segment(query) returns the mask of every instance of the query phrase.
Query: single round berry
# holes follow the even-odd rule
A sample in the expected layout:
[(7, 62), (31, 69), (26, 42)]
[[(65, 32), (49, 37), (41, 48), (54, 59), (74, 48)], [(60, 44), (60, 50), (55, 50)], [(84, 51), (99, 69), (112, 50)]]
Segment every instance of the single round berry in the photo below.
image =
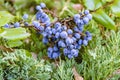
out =
[(55, 23), (54, 27), (55, 25), (55, 29), (59, 28), (60, 26), (61, 28), (61, 24), (62, 23), (59, 22)]
[(74, 34), (75, 38), (80, 39), (81, 35), (78, 33), (76, 33)]
[(48, 50), (49, 53), (52, 53), (53, 52), (53, 48), (51, 47), (49, 47)]
[(80, 17), (80, 15), (79, 14), (75, 14), (74, 16), (74, 20), (81, 18)]
[(20, 27), (20, 23), (19, 22), (15, 22), (17, 23), (14, 23), (14, 27), (17, 27), (15, 28)]
[(53, 49), (54, 51), (58, 51), (59, 50), (58, 46), (54, 46)]
[(73, 58), (73, 55), (72, 54), (68, 54), (68, 58), (71, 59)]
[(37, 5), (39, 6), (36, 6), (36, 10), (41, 10), (41, 6)]
[(87, 17), (84, 17), (83, 20), (84, 24), (88, 24), (89, 20)]
[(40, 7), (43, 8), (47, 7), (46, 6), (45, 3), (40, 3)]
[(84, 13), (85, 15), (89, 14), (89, 10), (85, 10)]
[(68, 37), (68, 35), (66, 31), (62, 31), (60, 34), (60, 37), (63, 38), (63, 39)]
[(74, 32), (70, 29), (68, 29), (67, 32), (68, 34), (72, 34)]
[(66, 40), (66, 44), (69, 45), (73, 43), (73, 39), (68, 37)]
[(86, 17), (90, 20), (92, 19), (92, 15), (90, 14), (89, 13)]
[(46, 44), (48, 43), (48, 38), (44, 37), (42, 40), (43, 43)]
[(10, 25), (9, 24), (5, 24), (4, 27), (6, 28), (10, 28)]
[(23, 19), (28, 19), (28, 14), (24, 14), (23, 17)]
[(77, 57), (78, 55), (78, 51), (74, 49), (71, 50), (71, 55), (72, 53), (74, 57)]
[(88, 45), (88, 41), (87, 40), (83, 40), (83, 45), (87, 46)]
[(78, 42), (79, 45), (82, 45), (82, 40), (81, 38)]
[(40, 23), (36, 21), (32, 21), (34, 22), (32, 23), (35, 28), (39, 29), (40, 25)]
[(62, 26), (62, 30), (67, 30), (67, 27), (66, 26)]
[(25, 27), (26, 26), (29, 26), (29, 23), (28, 22), (24, 22)]
[(58, 46), (61, 47), (66, 47), (65, 43), (61, 40), (58, 42)]

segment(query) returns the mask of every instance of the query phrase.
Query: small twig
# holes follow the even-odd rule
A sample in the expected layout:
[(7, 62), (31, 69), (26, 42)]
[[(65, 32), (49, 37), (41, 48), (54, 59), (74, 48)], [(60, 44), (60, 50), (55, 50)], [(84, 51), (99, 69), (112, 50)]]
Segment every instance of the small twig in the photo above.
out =
[(6, 48), (5, 46), (0, 46), (0, 50), (2, 50), (8, 52), (13, 52), (14, 50), (10, 48)]
[(55, 17), (59, 18), (58, 17), (56, 14), (49, 10), (42, 10), (46, 13), (47, 13), (51, 14), (54, 18)]

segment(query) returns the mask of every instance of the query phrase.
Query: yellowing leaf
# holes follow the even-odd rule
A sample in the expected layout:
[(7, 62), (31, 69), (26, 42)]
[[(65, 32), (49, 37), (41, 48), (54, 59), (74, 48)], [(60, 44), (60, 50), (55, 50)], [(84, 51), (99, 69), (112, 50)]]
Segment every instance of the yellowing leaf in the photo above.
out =
[(2, 37), (9, 40), (18, 40), (26, 38), (30, 36), (30, 34), (26, 32), (26, 29), (24, 28), (19, 27), (21, 28), (16, 28), (8, 29), (4, 30), (0, 35)]
[(0, 26), (2, 26), (11, 21), (12, 19), (13, 21), (14, 16), (9, 13), (10, 12), (4, 11), (0, 11)]

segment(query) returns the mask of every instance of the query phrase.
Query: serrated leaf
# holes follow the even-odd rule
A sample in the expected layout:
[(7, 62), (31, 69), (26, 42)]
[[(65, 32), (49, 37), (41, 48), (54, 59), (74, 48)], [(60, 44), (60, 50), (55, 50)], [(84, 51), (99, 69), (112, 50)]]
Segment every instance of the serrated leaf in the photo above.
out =
[(24, 39), (30, 36), (30, 34), (26, 32), (26, 29), (24, 28), (19, 27), (21, 28), (16, 28), (8, 29), (4, 30), (0, 35), (2, 37), (9, 40), (17, 40)]
[(100, 9), (98, 10), (94, 13), (93, 14), (94, 19), (99, 23), (103, 25), (105, 27), (109, 29), (114, 29), (115, 30), (116, 29), (115, 24), (115, 22), (103, 11), (105, 10)]
[(9, 47), (17, 47), (22, 45), (24, 43), (22, 41), (18, 40), (9, 40), (7, 43)]
[(112, 11), (116, 16), (120, 17), (120, 0), (114, 0), (114, 3), (110, 6)]
[(12, 19), (13, 21), (14, 16), (9, 13), (10, 12), (4, 11), (0, 11), (0, 26), (2, 26), (11, 21)]
[(87, 9), (91, 10), (95, 10), (101, 7), (102, 5), (101, 1), (99, 0), (83, 0), (84, 5), (88, 8)]

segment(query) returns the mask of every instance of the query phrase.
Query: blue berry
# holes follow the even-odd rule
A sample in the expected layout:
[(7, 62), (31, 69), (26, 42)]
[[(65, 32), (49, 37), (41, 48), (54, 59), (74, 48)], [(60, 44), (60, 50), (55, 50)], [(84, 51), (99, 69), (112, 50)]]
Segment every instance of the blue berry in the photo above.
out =
[(74, 45), (70, 45), (70, 49), (73, 49), (74, 47)]
[(39, 10), (36, 14), (36, 19), (39, 20), (40, 20), (43, 12), (42, 8), (41, 10)]
[(67, 30), (67, 27), (66, 26), (62, 26), (62, 30)]
[(36, 6), (36, 10), (41, 10), (41, 6), (37, 5), (39, 6)]
[(68, 58), (71, 59), (73, 58), (73, 55), (72, 54), (68, 54)]
[(23, 17), (23, 19), (28, 19), (28, 14), (24, 14)]
[(88, 31), (85, 32), (86, 36), (91, 36), (91, 33)]
[(70, 29), (68, 29), (67, 32), (68, 34), (72, 34), (74, 32)]
[(43, 37), (47, 37), (48, 34), (45, 32), (42, 33)]
[(84, 17), (83, 20), (84, 24), (88, 24), (89, 20), (87, 17)]
[(40, 7), (43, 8), (47, 7), (46, 6), (45, 3), (40, 3)]
[(82, 45), (82, 40), (81, 38), (78, 42), (79, 45)]
[(73, 39), (68, 37), (66, 40), (65, 40), (67, 45), (69, 45), (73, 43)]
[(39, 29), (40, 25), (40, 23), (36, 21), (32, 21), (34, 22), (32, 23), (35, 28)]
[(87, 38), (88, 42), (90, 40), (92, 40), (92, 36), (88, 36)]
[(63, 39), (68, 37), (68, 35), (66, 31), (62, 31), (60, 34), (61, 38), (63, 38)]
[(75, 14), (74, 16), (74, 20), (81, 18), (80, 17), (80, 15), (79, 14)]
[(51, 23), (50, 21), (46, 21), (45, 23), (47, 28), (48, 27), (52, 24)]
[(48, 43), (48, 38), (44, 37), (42, 40), (43, 43), (46, 44)]
[(67, 56), (69, 52), (67, 48), (64, 48), (63, 51), (64, 55)]
[(28, 22), (24, 22), (24, 25), (27, 26), (30, 24)]
[(58, 46), (62, 47), (66, 47), (65, 43), (61, 40), (58, 42)]
[(60, 54), (59, 52), (53, 52), (52, 57), (54, 59), (58, 58)]
[(71, 50), (71, 55), (72, 53), (74, 57), (77, 57), (78, 55), (78, 51), (74, 49)]
[(81, 39), (79, 38), (81, 37), (79, 33), (75, 33), (74, 35), (77, 39)]
[(89, 13), (86, 17), (90, 20), (92, 19), (92, 15), (90, 14)]
[(55, 23), (54, 27), (55, 25), (55, 29), (58, 29), (56, 28), (61, 27), (61, 23), (60, 22), (56, 22), (58, 23)]
[(52, 59), (52, 52), (47, 52), (48, 57), (51, 59)]
[(42, 31), (44, 31), (44, 26), (40, 26), (39, 29)]
[(10, 28), (10, 25), (9, 24), (5, 24), (4, 27), (6, 28)]
[(56, 34), (56, 29), (53, 28), (52, 31), (53, 34)]
[(74, 27), (74, 31), (77, 32), (79, 32), (79, 29), (76, 27)]
[(53, 49), (54, 51), (58, 51), (59, 50), (58, 46), (54, 46)]
[(87, 46), (88, 45), (88, 41), (87, 40), (83, 40), (83, 45)]
[(15, 28), (20, 27), (20, 23), (19, 22), (15, 22), (17, 23), (14, 23), (14, 27), (17, 27)]
[(80, 19), (76, 19), (75, 22), (77, 24), (81, 24), (81, 20)]
[(84, 13), (85, 15), (89, 14), (89, 10), (85, 10)]
[(52, 53), (53, 52), (53, 48), (51, 47), (49, 47), (48, 50), (48, 52)]
[(72, 37), (74, 43), (75, 42), (78, 40), (74, 37)]
[(55, 38), (59, 39), (58, 38), (60, 37), (60, 33), (58, 31), (55, 35)]
[(45, 32), (47, 32), (51, 31), (51, 27), (47, 27), (45, 30)]

